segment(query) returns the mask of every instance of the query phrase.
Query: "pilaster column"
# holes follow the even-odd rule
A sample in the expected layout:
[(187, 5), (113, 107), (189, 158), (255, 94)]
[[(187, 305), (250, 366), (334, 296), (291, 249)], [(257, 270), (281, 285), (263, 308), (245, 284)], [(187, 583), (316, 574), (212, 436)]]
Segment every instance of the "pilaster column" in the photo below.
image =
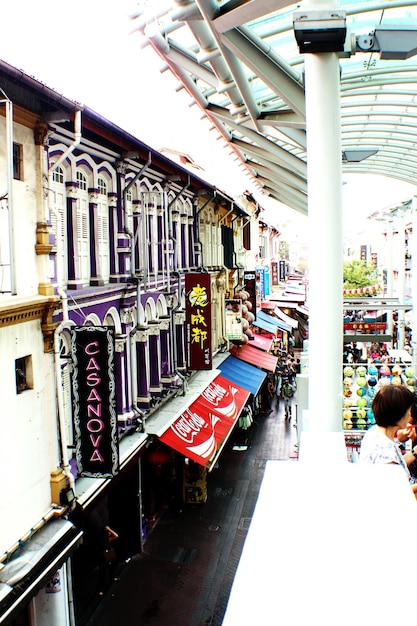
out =
[(152, 396), (161, 396), (162, 390), (160, 375), (161, 369), (160, 340), (160, 326), (159, 322), (154, 322), (149, 325), (148, 337), (150, 369), (149, 371), (150, 375), (150, 383), (149, 390)]
[(145, 409), (151, 407), (150, 384), (149, 361), (149, 348), (148, 343), (149, 333), (148, 329), (140, 329), (135, 332), (136, 354), (136, 365), (137, 387), (137, 402), (138, 406)]
[(175, 325), (176, 354), (177, 359), (176, 368), (181, 371), (186, 371), (186, 360), (185, 337), (185, 312), (181, 311), (176, 313), (174, 317)]

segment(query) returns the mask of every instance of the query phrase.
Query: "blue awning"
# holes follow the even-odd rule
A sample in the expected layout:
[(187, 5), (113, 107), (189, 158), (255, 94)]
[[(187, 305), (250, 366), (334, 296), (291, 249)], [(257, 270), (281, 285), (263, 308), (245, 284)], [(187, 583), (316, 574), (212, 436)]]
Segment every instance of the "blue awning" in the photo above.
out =
[(255, 326), (261, 329), (274, 335), (275, 337), (276, 333), (276, 326), (273, 324), (267, 321), (265, 321), (261, 318), (259, 318), (259, 312), (257, 312), (256, 319), (253, 323), (253, 326)]
[(257, 394), (266, 376), (266, 372), (258, 368), (248, 364), (240, 359), (230, 356), (217, 367), (225, 378), (249, 391), (254, 395)]
[[(273, 316), (263, 312), (264, 311), (256, 311), (256, 319), (253, 325), (257, 325), (261, 328), (270, 332), (275, 332), (275, 329), (278, 328), (284, 331), (291, 332), (291, 326), (278, 319), (275, 315)], [(267, 324), (273, 329), (272, 331), (261, 326), (262, 323)]]

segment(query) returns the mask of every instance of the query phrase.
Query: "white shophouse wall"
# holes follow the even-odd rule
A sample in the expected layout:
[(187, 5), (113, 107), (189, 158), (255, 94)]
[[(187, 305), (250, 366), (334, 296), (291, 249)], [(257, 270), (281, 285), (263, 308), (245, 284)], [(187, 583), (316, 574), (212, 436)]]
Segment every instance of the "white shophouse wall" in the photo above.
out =
[[(0, 499), (0, 554), (10, 548), (12, 544), (26, 533), (51, 507), (50, 472), (58, 467), (59, 461), (54, 402), (53, 355), (44, 353), (43, 339), (39, 320), (20, 324), (1, 329), (0, 336), (0, 369), (2, 373), (0, 385), (1, 401), (0, 440), (0, 493), (8, 495)], [(34, 388), (16, 394), (15, 369), (15, 358), (32, 356)]]
[[(50, 472), (59, 466), (59, 456), (56, 419), (53, 354), (45, 352), (40, 319), (29, 318), (0, 328), (0, 495), (0, 555), (7, 551), (34, 526), (51, 509)], [(13, 307), (19, 302), (23, 311), (25, 303), (39, 302), (38, 284), (46, 281), (40, 270), (43, 266), (36, 254), (36, 225), (40, 218), (38, 212), (40, 188), (36, 161), (37, 151), (43, 148), (35, 147), (33, 130), (14, 123), (14, 141), (23, 145), (24, 165), (24, 181), (13, 181), (16, 245), (15, 272), (17, 296), (0, 294), (0, 307)], [(31, 356), (33, 371), (33, 388), (17, 393), (16, 386), (15, 365), (16, 359)], [(4, 117), (0, 116), (0, 192), (4, 193), (7, 189), (6, 168), (6, 127)], [(2, 228), (0, 234), (0, 245), (8, 245), (8, 230)]]
[[(18, 296), (34, 295), (38, 293), (38, 265), (34, 246), (36, 242), (35, 236), (36, 232), (36, 224), (39, 220), (37, 214), (36, 153), (33, 130), (25, 127), (20, 124), (13, 124), (13, 141), (23, 146), (23, 153), (24, 161), (23, 166), (24, 180), (13, 180), (13, 206), (15, 229), (15, 244), (16, 290)], [(0, 115), (0, 192), (2, 196), (7, 191), (6, 144), (6, 125), (5, 118)], [(8, 245), (8, 230), (1, 229), (0, 238), (0, 246)], [(0, 303), (4, 298), (2, 294)]]

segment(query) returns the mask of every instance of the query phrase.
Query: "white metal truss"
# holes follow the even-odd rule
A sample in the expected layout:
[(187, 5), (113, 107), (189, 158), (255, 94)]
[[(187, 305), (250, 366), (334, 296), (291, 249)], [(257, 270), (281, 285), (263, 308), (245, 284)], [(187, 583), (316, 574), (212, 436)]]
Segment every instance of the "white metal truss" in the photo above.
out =
[[(134, 27), (146, 37), (146, 42), (151, 45), (193, 100), (201, 109), (247, 170), (264, 193), (302, 213), (307, 213), (307, 167), (305, 109), (303, 78), (303, 56), (299, 51), (293, 29), (293, 15), (300, 5), (279, 0), (168, 0), (161, 9), (161, 3), (149, 3), (149, 8), (134, 17)], [(415, 136), (417, 109), (417, 57), (404, 60), (382, 60), (378, 52), (340, 53), (341, 83), (342, 151), (354, 148), (369, 149), (375, 153), (359, 163), (343, 159), (343, 171), (375, 173), (417, 184), (417, 142)], [(379, 25), (396, 24), (417, 25), (417, 5), (408, 0), (383, 2), (357, 0), (352, 2), (338, 2), (337, 7), (346, 12), (346, 21), (349, 37), (370, 34)]]

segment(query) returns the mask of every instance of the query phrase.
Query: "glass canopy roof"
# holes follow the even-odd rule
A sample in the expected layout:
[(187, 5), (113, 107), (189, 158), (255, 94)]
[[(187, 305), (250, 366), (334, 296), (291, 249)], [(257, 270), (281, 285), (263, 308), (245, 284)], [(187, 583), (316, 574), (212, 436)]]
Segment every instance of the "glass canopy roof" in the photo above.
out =
[[(193, 100), (198, 105), (240, 160), (262, 192), (302, 213), (307, 213), (306, 129), (303, 78), (304, 55), (300, 54), (294, 31), (294, 15), (302, 5), (288, 3), (284, 0), (171, 0), (164, 3), (149, 2), (147, 9), (134, 16), (134, 28), (143, 34)], [(385, 2), (360, 0), (356, 2), (338, 2), (336, 10), (345, 12), (347, 33), (344, 52), (339, 52), (341, 75), (342, 166), (344, 172), (364, 172), (382, 175), (417, 184), (417, 140), (416, 136), (417, 104), (417, 41), (417, 7), (413, 1)], [(382, 40), (375, 36), (381, 27), (401, 27), (412, 30), (410, 46), (406, 33), (398, 31), (399, 42), (411, 48), (410, 54), (384, 54)], [(308, 8), (317, 10), (331, 6), (310, 4)]]

